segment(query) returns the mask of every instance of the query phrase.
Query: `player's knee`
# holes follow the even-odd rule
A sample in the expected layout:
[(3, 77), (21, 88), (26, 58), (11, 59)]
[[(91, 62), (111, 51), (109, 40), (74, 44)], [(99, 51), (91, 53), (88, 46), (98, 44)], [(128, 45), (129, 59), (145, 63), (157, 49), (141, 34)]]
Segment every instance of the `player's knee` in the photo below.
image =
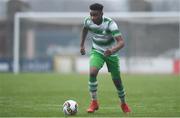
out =
[(90, 68), (90, 76), (92, 77), (96, 77), (98, 73), (98, 69), (94, 68)]
[(91, 77), (96, 77), (97, 75), (97, 73), (93, 71), (91, 71), (90, 74)]

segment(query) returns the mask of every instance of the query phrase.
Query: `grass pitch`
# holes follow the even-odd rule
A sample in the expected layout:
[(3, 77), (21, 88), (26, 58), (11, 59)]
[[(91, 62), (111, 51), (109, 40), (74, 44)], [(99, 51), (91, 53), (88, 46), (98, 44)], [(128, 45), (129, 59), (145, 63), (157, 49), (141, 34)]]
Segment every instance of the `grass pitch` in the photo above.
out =
[[(62, 105), (65, 100), (72, 99), (78, 102), (79, 106), (78, 115), (77, 113), (76, 117), (122, 117), (127, 116), (122, 113), (118, 103), (118, 99), (117, 95), (116, 90), (111, 79), (110, 80), (110, 75), (98, 75), (98, 81), (99, 84), (98, 89), (98, 96), (100, 104), (100, 109), (96, 112), (92, 114), (86, 113), (86, 110), (89, 105), (90, 98), (89, 97), (87, 82), (88, 82), (88, 75), (70, 74), (66, 75), (58, 74), (27, 73), (16, 75), (11, 74), (7, 73), (0, 73), (0, 117), (64, 117), (62, 110)], [(131, 107), (133, 112), (130, 114), (128, 116), (133, 117), (176, 117), (180, 116), (180, 77), (173, 75), (122, 75), (123, 81), (124, 86), (126, 90), (128, 103)]]

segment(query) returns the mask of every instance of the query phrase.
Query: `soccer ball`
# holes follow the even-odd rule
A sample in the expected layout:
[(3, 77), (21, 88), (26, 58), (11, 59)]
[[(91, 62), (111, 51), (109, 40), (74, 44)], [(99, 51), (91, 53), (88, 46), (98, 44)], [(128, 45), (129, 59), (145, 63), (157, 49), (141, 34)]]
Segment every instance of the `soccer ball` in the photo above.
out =
[(64, 102), (63, 107), (63, 111), (65, 115), (75, 115), (77, 113), (78, 109), (78, 105), (76, 101), (72, 100), (68, 100)]

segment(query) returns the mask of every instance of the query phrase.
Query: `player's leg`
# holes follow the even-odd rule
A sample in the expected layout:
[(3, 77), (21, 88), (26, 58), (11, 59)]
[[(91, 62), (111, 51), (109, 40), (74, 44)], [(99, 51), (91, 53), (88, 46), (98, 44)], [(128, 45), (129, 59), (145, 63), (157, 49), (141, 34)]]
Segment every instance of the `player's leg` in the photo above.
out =
[(90, 67), (90, 71), (89, 80), (88, 84), (89, 86), (90, 95), (92, 100), (97, 100), (97, 92), (96, 94), (97, 90), (98, 82), (97, 81), (97, 77), (96, 79), (99, 70), (95, 67)]
[(122, 83), (120, 74), (119, 74), (116, 72), (111, 72), (112, 79), (115, 86), (117, 90), (117, 92), (121, 102), (121, 108), (124, 113), (132, 112), (131, 111), (131, 110), (126, 102), (125, 97), (125, 91)]
[(89, 106), (87, 110), (88, 113), (92, 113), (96, 110), (98, 110), (99, 106), (97, 99), (97, 89), (98, 83), (96, 78), (99, 70), (95, 67), (90, 67), (90, 76), (88, 84), (89, 88), (89, 92), (91, 97), (91, 101)]
[(106, 61), (106, 65), (107, 63), (108, 70), (111, 74), (113, 82), (117, 90), (118, 95), (120, 99), (121, 105), (121, 107), (123, 111), (124, 112), (126, 113), (131, 111), (126, 102), (125, 97), (125, 92), (122, 81), (121, 80), (120, 72), (119, 63), (119, 57), (117, 56), (111, 56), (107, 58)]
[(90, 69), (89, 80), (88, 84), (89, 86), (89, 90), (91, 98), (91, 102), (89, 108), (88, 107), (87, 112), (92, 113), (99, 108), (99, 106), (97, 100), (97, 90), (98, 84), (97, 79), (97, 75), (99, 71), (102, 67), (104, 63), (104, 61), (102, 57), (102, 55), (97, 52), (93, 50), (91, 51), (90, 62)]
[(120, 73), (121, 72), (111, 72), (111, 76), (114, 84), (117, 90), (119, 98), (120, 98), (121, 103), (125, 103), (126, 102), (125, 99), (125, 92), (124, 87), (121, 80)]

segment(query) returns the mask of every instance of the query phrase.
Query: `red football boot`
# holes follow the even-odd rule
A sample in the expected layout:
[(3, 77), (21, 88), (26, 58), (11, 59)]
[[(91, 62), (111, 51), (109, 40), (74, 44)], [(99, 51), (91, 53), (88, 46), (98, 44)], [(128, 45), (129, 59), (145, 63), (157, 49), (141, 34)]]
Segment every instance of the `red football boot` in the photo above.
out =
[(130, 106), (129, 108), (128, 104), (124, 103), (122, 105), (121, 103), (121, 108), (124, 113), (130, 113), (131, 111)]
[(94, 110), (98, 110), (99, 106), (97, 100), (92, 100), (88, 109), (87, 110), (88, 113), (92, 113), (96, 111)]

